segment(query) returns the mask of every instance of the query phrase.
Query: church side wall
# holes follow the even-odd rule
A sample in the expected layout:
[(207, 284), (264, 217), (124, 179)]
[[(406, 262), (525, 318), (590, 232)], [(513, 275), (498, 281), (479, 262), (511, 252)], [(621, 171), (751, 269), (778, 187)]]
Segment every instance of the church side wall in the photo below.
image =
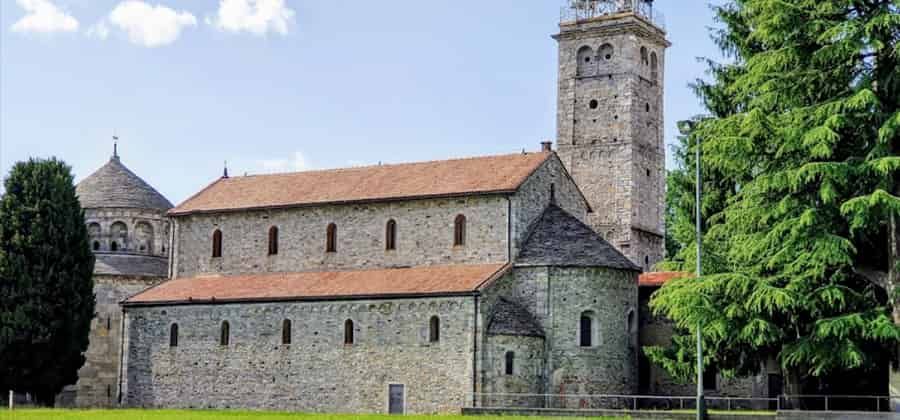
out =
[(89, 346), (85, 354), (86, 362), (79, 370), (77, 383), (63, 391), (58, 400), (59, 406), (88, 408), (93, 407), (112, 407), (118, 404), (118, 384), (121, 341), (121, 309), (118, 302), (164, 280), (159, 278), (111, 276), (94, 275), (94, 291), (96, 298), (96, 315), (92, 321), (89, 336)]
[[(467, 264), (500, 263), (508, 261), (508, 201), (502, 195), (449, 199), (437, 199), (354, 205), (340, 205), (265, 211), (186, 216), (178, 218), (176, 253), (176, 275), (181, 278), (204, 273), (238, 274), (242, 273), (353, 270), (436, 264)], [(466, 215), (466, 246), (454, 246), (454, 220), (458, 214)], [(385, 250), (385, 225), (391, 218), (397, 222), (397, 250)], [(279, 254), (267, 256), (268, 232), (271, 225), (279, 228)], [(327, 225), (334, 222), (337, 227), (337, 252), (325, 253)], [(223, 232), (223, 257), (211, 258), (212, 233), (218, 228)]]
[(540, 217), (550, 202), (551, 190), (552, 185), (557, 205), (583, 222), (587, 219), (587, 204), (573, 180), (567, 176), (561, 161), (556, 157), (552, 157), (545, 162), (520, 188), (518, 192), (512, 197), (512, 219), (513, 255), (517, 255), (522, 246), (527, 239), (532, 226)]
[[(484, 384), (483, 393), (488, 394), (482, 397), (482, 405), (492, 407), (531, 407), (538, 408), (543, 407), (543, 399), (533, 395), (544, 394), (545, 352), (545, 343), (542, 337), (503, 335), (487, 335), (486, 340), (484, 363)], [(513, 357), (512, 373), (507, 372), (507, 353), (512, 353)], [(495, 394), (531, 394), (525, 397), (517, 397)]]
[[(474, 297), (422, 299), (279, 303), (127, 308), (128, 348), (125, 392), (127, 405), (136, 407), (197, 408), (235, 408), (321, 412), (386, 412), (388, 384), (404, 384), (407, 413), (457, 413), (471, 395), (473, 380)], [(440, 342), (430, 344), (428, 332), (430, 318), (436, 315), (440, 317)], [(292, 320), (292, 345), (282, 345), (282, 323), (284, 319)], [(344, 345), (344, 323), (348, 318), (354, 322), (354, 345)], [(220, 346), (220, 326), (226, 319), (230, 324), (230, 346)], [(169, 347), (170, 324), (177, 322), (179, 329), (178, 347)]]

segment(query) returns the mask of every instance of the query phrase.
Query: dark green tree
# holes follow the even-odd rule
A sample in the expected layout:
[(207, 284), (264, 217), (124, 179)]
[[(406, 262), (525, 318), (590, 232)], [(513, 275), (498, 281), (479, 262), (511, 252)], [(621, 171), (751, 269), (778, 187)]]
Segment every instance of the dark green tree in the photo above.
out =
[(94, 257), (91, 251), (82, 209), (77, 198), (70, 168), (61, 161), (32, 159), (14, 166), (5, 182), (5, 194), (0, 201), (0, 389), (33, 393), (40, 404), (52, 406), (56, 394), (66, 385), (76, 383), (78, 369), (84, 364), (90, 326), (95, 308), (92, 274), (94, 266)]
[[(884, 355), (894, 354), (900, 338), (900, 306), (897, 293), (900, 244), (897, 226), (900, 208), (900, 0), (733, 0), (714, 8), (722, 27), (712, 35), (730, 61), (725, 64), (709, 63), (710, 81), (695, 85), (710, 114), (682, 137), (681, 170), (672, 174), (677, 194), (692, 195), (693, 150), (702, 138), (704, 185), (704, 278), (673, 281), (654, 296), (654, 310), (673, 319), (684, 332), (694, 332), (699, 322), (708, 352), (704, 359), (729, 375), (757, 373), (767, 358), (776, 358), (787, 375), (788, 393), (801, 393), (800, 384), (835, 373), (873, 369)], [(694, 375), (692, 342), (684, 335), (675, 337), (672, 347), (647, 349), (648, 356), (679, 378), (687, 381)], [(677, 216), (693, 212), (693, 204), (683, 198), (675, 200), (673, 237), (681, 243), (682, 251), (664, 265), (693, 271), (693, 218)]]

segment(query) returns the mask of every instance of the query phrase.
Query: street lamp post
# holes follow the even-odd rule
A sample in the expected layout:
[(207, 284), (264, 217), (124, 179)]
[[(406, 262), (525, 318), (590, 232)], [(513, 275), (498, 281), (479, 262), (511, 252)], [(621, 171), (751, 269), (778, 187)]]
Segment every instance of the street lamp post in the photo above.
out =
[[(696, 276), (699, 278), (702, 274), (702, 236), (701, 223), (702, 219), (701, 206), (701, 192), (702, 186), (701, 179), (701, 139), (697, 135), (696, 154), (696, 200), (695, 204), (696, 210)], [(706, 420), (707, 414), (704, 392), (703, 375), (704, 364), (703, 361), (703, 346), (701, 330), (702, 324), (698, 320), (696, 337), (697, 339), (697, 420)], [(695, 124), (691, 124), (692, 129)]]

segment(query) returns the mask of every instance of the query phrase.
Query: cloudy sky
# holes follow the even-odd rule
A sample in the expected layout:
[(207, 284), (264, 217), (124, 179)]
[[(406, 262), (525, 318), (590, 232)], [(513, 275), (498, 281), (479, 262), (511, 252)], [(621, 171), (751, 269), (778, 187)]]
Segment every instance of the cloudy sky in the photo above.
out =
[[(112, 135), (118, 135), (121, 160), (177, 204), (221, 174), (225, 160), (234, 175), (505, 153), (538, 148), (540, 141), (555, 137), (556, 44), (549, 36), (557, 30), (561, 0), (210, 0), (0, 0), (0, 171), (5, 175), (12, 163), (32, 156), (61, 158), (71, 164), (79, 180), (104, 164), (112, 153)], [(656, 8), (665, 14), (672, 47), (667, 53), (666, 108), (667, 140), (672, 141), (677, 121), (703, 111), (686, 85), (704, 72), (696, 56), (718, 57), (706, 29), (714, 24), (706, 0), (656, 0)]]

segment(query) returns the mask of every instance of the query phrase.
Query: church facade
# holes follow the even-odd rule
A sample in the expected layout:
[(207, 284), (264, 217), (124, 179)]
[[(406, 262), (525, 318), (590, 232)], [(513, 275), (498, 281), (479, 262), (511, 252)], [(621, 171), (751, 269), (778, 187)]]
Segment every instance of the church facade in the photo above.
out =
[[(78, 186), (98, 260), (98, 317), (75, 399), (81, 405), (106, 405), (112, 401), (131, 407), (268, 409), (319, 412), (443, 413), (506, 396), (502, 403), (519, 407), (599, 408), (610, 402), (580, 398), (584, 395), (627, 395), (668, 389), (643, 385), (660, 380), (639, 361), (647, 299), (640, 299), (638, 276), (663, 258), (664, 167), (663, 102), (665, 34), (652, 14), (652, 1), (577, 1), (564, 15), (559, 34), (558, 150), (544, 142), (539, 150), (508, 155), (259, 176), (221, 177), (175, 208), (120, 164), (118, 157)], [(121, 205), (102, 196), (137, 197), (142, 204)], [(564, 397), (536, 398), (528, 395), (551, 394)], [(119, 181), (128, 188), (105, 188)]]

